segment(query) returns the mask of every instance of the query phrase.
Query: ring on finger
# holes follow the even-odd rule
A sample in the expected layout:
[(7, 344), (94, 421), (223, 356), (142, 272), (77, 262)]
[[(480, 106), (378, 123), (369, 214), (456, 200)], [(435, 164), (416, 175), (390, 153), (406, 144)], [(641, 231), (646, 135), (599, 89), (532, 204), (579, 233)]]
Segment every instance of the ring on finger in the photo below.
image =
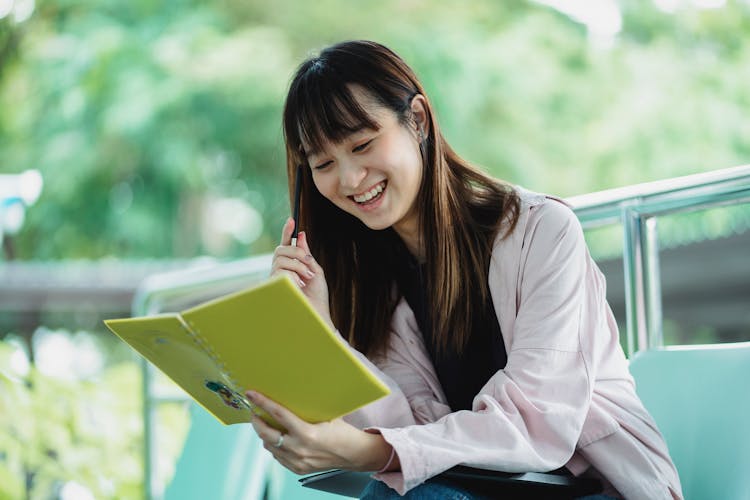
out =
[(274, 447), (279, 448), (281, 448), (283, 444), (284, 440), (284, 433), (280, 434), (278, 439), (276, 443), (275, 442)]

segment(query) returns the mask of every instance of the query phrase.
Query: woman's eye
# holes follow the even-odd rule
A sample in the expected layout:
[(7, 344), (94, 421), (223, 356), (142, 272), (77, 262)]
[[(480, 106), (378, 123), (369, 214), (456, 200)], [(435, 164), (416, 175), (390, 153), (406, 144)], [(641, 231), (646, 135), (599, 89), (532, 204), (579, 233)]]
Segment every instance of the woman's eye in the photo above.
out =
[(362, 144), (358, 145), (359, 146), (354, 147), (352, 151), (355, 153), (364, 151), (372, 142), (372, 139), (371, 139)]
[(322, 170), (332, 164), (332, 161), (329, 160), (319, 165), (313, 167), (314, 170)]

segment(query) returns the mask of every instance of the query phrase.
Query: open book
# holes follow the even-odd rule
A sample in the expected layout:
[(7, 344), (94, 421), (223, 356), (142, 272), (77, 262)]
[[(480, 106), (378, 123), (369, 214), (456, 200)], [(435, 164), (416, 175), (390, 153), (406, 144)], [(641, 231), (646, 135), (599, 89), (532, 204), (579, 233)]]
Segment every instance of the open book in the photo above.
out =
[(272, 418), (250, 403), (245, 396), (246, 390), (255, 390), (284, 406), (306, 421), (313, 423), (325, 421), (342, 416), (388, 394), (389, 390), (350, 350), (343, 340), (323, 321), (289, 277), (277, 277), (255, 287), (219, 298), (178, 313), (104, 321), (108, 328), (161, 370), (222, 423), (231, 424), (250, 421), (254, 412), (278, 428)]

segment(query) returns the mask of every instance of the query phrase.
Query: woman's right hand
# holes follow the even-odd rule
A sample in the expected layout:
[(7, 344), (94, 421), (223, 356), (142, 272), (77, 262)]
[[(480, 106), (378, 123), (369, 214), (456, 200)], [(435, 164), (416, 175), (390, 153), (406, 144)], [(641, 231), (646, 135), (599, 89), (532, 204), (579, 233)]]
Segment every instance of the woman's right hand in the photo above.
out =
[(315, 260), (311, 254), (305, 231), (298, 233), (297, 246), (291, 246), (291, 239), (294, 227), (294, 220), (290, 217), (284, 225), (282, 231), (281, 243), (274, 251), (271, 276), (275, 276), (285, 274), (291, 277), (293, 282), (297, 284), (313, 306), (330, 327), (335, 330), (330, 315), (328, 287), (322, 267)]

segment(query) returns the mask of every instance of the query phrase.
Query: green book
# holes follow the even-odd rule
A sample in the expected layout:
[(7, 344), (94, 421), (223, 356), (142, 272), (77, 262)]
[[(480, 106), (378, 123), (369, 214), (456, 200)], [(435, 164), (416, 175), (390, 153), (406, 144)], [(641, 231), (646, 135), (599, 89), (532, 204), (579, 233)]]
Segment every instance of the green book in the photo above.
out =
[(224, 424), (250, 422), (253, 411), (278, 428), (271, 417), (253, 406), (244, 395), (247, 390), (255, 390), (284, 406), (306, 421), (313, 423), (331, 420), (349, 413), (388, 394), (388, 387), (356, 357), (342, 339), (324, 322), (290, 278), (285, 276), (271, 279), (257, 286), (212, 300), (181, 312), (144, 317), (106, 320), (107, 327), (181, 387), (197, 402)]

